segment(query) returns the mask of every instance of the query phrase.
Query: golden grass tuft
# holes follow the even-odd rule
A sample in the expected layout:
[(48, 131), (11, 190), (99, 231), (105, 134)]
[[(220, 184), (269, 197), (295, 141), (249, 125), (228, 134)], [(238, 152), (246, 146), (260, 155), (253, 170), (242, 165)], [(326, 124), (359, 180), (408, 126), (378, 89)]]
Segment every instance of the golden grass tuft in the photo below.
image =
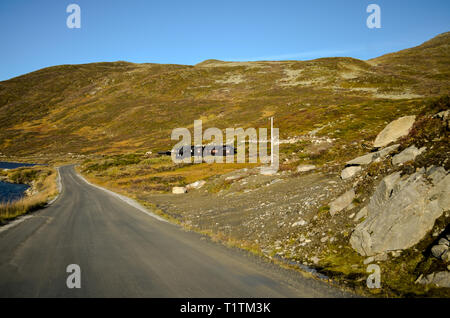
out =
[(54, 169), (48, 168), (37, 167), (32, 169), (37, 171), (37, 179), (35, 180), (39, 185), (37, 193), (31, 196), (26, 196), (12, 202), (0, 203), (0, 224), (7, 222), (20, 216), (37, 210), (46, 206), (48, 202), (58, 194), (57, 178), (57, 174)]

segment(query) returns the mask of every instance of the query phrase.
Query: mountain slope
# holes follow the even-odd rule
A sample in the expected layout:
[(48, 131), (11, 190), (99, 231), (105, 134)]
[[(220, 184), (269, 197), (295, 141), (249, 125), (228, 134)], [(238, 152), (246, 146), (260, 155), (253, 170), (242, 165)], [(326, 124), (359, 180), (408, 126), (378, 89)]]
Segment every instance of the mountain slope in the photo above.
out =
[(322, 133), (341, 140), (368, 139), (388, 120), (395, 118), (399, 112), (416, 113), (423, 98), (449, 93), (449, 33), (445, 33), (417, 47), (390, 54), (368, 61), (363, 61), (351, 58), (325, 58), (309, 61), (226, 62), (209, 60), (193, 66), (149, 64), (136, 64), (124, 62), (65, 65), (47, 68), (5, 81), (0, 82), (0, 152), (9, 155), (49, 154), (53, 156), (69, 152), (88, 153), (115, 153), (149, 149), (156, 150), (169, 148), (171, 129), (178, 127), (191, 127), (195, 119), (203, 119), (203, 127), (268, 127), (268, 117), (273, 116), (282, 138), (286, 138), (303, 134), (314, 128), (329, 124)]

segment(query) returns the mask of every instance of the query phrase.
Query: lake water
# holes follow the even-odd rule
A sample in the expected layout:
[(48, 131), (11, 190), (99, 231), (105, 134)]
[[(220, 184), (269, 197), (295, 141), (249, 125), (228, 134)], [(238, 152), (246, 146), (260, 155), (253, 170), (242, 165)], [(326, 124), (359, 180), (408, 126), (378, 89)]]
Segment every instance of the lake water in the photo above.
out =
[[(16, 184), (0, 181), (0, 202), (6, 202), (16, 200), (23, 196), (24, 191), (30, 187), (24, 184)], [(12, 169), (20, 167), (34, 166), (35, 164), (22, 163), (6, 162), (0, 162), (0, 169)]]
[(24, 163), (6, 162), (0, 161), (0, 169), (12, 169), (16, 168), (21, 167), (35, 166), (37, 164)]

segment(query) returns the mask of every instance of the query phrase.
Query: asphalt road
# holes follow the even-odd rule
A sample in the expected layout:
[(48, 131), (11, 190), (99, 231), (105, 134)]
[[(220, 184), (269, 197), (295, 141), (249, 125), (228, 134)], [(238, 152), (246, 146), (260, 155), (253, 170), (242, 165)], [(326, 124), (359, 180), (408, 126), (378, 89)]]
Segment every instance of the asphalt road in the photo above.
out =
[[(349, 296), (326, 284), (304, 276), (294, 271), (281, 268), (242, 251), (228, 248), (203, 238), (198, 234), (185, 231), (177, 226), (161, 221), (146, 214), (109, 193), (88, 184), (77, 175), (72, 166), (61, 167), (62, 192), (56, 201), (48, 207), (33, 214), (15, 226), (0, 232), (0, 297), (341, 297)], [(65, 283), (69, 274), (65, 270), (69, 264), (78, 264), (81, 269), (81, 288), (69, 289)]]

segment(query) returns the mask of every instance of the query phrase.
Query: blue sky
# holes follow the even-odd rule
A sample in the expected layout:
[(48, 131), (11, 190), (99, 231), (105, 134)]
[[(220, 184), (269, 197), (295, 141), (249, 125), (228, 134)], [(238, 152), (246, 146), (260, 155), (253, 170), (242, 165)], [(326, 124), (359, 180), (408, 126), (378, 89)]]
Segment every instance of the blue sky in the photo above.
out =
[[(368, 59), (390, 52), (418, 45), (442, 32), (450, 31), (450, 0), (316, 0), (312, 1), (294, 0), (259, 1), (249, 0), (165, 0), (161, 1), (143, 0), (38, 0), (0, 0), (0, 30), (1, 34), (0, 65), (0, 80), (4, 80), (48, 66), (122, 60), (139, 63), (144, 62), (186, 64), (195, 64), (206, 59), (235, 60), (303, 60), (329, 56), (349, 56), (362, 59)], [(66, 25), (66, 6), (76, 2), (81, 8), (81, 29), (69, 29)], [(381, 29), (370, 29), (365, 25), (368, 14), (365, 9), (371, 2), (381, 6)]]

